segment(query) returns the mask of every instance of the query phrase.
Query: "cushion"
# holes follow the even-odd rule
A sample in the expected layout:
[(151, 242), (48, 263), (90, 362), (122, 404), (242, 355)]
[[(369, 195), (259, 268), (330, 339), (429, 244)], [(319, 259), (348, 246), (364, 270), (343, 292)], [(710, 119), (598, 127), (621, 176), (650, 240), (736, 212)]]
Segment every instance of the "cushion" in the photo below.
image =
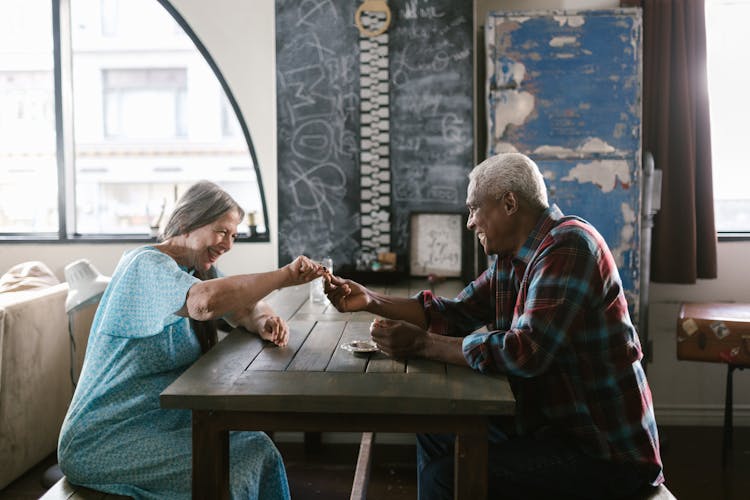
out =
[(53, 273), (44, 263), (37, 261), (29, 261), (14, 266), (3, 275), (0, 279), (0, 293), (30, 290), (50, 287), (60, 283)]

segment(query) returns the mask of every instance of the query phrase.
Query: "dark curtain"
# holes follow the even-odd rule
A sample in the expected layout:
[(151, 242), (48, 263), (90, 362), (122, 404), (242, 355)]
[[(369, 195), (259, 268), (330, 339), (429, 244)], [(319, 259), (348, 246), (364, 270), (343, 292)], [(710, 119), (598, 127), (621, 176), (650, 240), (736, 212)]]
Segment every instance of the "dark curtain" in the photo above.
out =
[(710, 130), (706, 68), (706, 42), (704, 0), (643, 0), (644, 35), (643, 40), (644, 65), (643, 104), (643, 148), (654, 155), (655, 167), (662, 170), (661, 208), (655, 217), (652, 240), (651, 281), (667, 283), (695, 283), (696, 278), (717, 278), (717, 243), (715, 228), (712, 183)]

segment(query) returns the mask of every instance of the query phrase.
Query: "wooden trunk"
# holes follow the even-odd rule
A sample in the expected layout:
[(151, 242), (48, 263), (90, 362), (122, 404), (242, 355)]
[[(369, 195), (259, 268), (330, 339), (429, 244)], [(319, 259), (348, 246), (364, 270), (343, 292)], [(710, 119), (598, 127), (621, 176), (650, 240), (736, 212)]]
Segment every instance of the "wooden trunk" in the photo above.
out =
[(677, 322), (677, 359), (724, 363), (736, 365), (750, 365), (750, 304), (732, 303), (684, 303), (681, 308)]

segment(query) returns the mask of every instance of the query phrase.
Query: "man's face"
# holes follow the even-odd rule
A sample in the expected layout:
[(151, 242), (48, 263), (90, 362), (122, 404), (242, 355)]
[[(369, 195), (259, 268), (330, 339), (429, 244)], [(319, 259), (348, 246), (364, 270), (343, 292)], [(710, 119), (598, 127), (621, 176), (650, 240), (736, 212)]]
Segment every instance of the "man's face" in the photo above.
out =
[(475, 185), (470, 182), (466, 204), (469, 210), (469, 215), (467, 223), (467, 228), (475, 232), (487, 255), (495, 254), (502, 255), (515, 251), (516, 247), (513, 237), (513, 221), (511, 216), (516, 210), (509, 210), (506, 198), (507, 193), (497, 198), (490, 196), (479, 198)]

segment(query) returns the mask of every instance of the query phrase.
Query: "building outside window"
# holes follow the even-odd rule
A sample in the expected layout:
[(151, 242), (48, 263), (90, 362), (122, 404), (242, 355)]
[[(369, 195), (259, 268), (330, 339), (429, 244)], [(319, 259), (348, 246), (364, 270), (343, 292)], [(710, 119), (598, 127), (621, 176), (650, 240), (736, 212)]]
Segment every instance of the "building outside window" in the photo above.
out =
[(26, 2), (22, 0), (7, 0), (0, 4), (0, 232), (27, 232), (50, 233), (58, 231), (58, 184), (56, 148), (52, 23), (49, 2)]
[[(265, 232), (264, 202), (248, 142), (232, 105), (215, 72), (191, 38), (158, 0), (4, 0), (0, 5), (0, 163), (0, 237), (104, 238), (149, 237), (155, 222), (162, 222), (181, 193), (195, 181), (206, 179), (216, 182), (234, 196), (247, 212), (254, 212), (259, 232)], [(59, 5), (62, 15), (58, 16), (62, 52), (58, 96), (68, 102), (58, 103), (55, 97), (53, 21), (52, 10)], [(63, 111), (56, 125), (56, 106)], [(244, 222), (239, 231), (248, 231)]]

